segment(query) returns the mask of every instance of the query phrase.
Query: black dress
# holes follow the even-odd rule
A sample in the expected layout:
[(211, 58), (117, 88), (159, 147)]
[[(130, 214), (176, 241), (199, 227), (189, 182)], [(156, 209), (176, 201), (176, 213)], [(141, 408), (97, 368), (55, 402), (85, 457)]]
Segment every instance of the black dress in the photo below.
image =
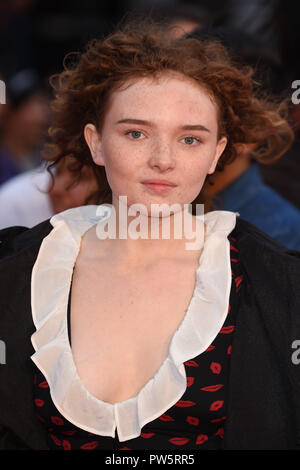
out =
[[(34, 397), (35, 407), (38, 418), (46, 429), (49, 449), (62, 450), (139, 450), (196, 449), (200, 450), (209, 449), (221, 450), (223, 446), (224, 430), (227, 412), (227, 387), (233, 336), (235, 328), (235, 315), (238, 308), (239, 294), (243, 279), (241, 272), (239, 260), (239, 254), (234, 236), (229, 235), (231, 259), (232, 279), (228, 313), (222, 328), (211, 345), (200, 355), (184, 363), (187, 377), (187, 388), (180, 400), (162, 415), (144, 426), (139, 437), (123, 442), (119, 441), (117, 433), (115, 438), (97, 435), (86, 431), (69, 422), (57, 409), (52, 401), (48, 384), (40, 370), (37, 367), (34, 376)], [(70, 308), (68, 308), (68, 319), (70, 319)]]
[[(189, 385), (180, 400), (188, 399), (190, 391), (195, 389), (197, 397), (203, 394), (211, 402), (224, 399), (224, 405), (213, 412), (226, 419), (218, 423), (212, 432), (212, 437), (196, 447), (207, 445), (215, 439), (211, 447), (216, 448), (216, 437), (225, 450), (284, 450), (300, 449), (300, 361), (294, 361), (297, 352), (292, 345), (300, 338), (300, 252), (286, 249), (251, 224), (239, 218), (231, 234), (236, 240), (242, 274), (234, 331), (226, 334), (220, 333), (215, 340), (221, 338), (229, 340), (228, 346), (232, 343), (232, 353), (224, 356), (225, 346), (214, 363), (230, 358), (226, 383), (221, 382), (218, 373), (209, 375), (216, 381), (203, 382), (198, 386)], [(41, 450), (49, 448), (50, 444), (47, 426), (51, 427), (62, 445), (56, 448), (63, 448), (63, 440), (75, 445), (68, 435), (63, 439), (57, 433), (58, 425), (52, 426), (39, 420), (37, 414), (47, 421), (53, 416), (59, 416), (55, 410), (44, 418), (34, 401), (41, 392), (47, 392), (47, 388), (40, 387), (40, 380), (34, 385), (35, 364), (30, 360), (34, 350), (31, 340), (35, 327), (32, 317), (31, 300), (31, 274), (42, 243), (53, 230), (52, 224), (47, 220), (31, 229), (24, 227), (12, 227), (0, 231), (0, 337), (6, 346), (6, 364), (0, 364), (0, 450), (26, 449)], [(143, 428), (140, 433), (156, 432), (152, 425), (159, 424), (161, 436), (165, 426), (176, 426), (175, 432), (170, 437), (186, 437), (174, 421), (164, 421), (158, 418)], [(175, 406), (164, 414), (173, 418), (184, 412), (182, 424), (195, 429), (196, 425), (184, 420), (188, 417), (201, 418), (193, 413), (193, 407)], [(122, 449), (146, 441), (146, 448), (150, 448), (151, 437), (141, 437), (119, 444), (118, 439), (104, 439), (111, 445)], [(200, 370), (200, 361), (198, 367), (185, 364), (186, 375), (198, 379), (196, 372)], [(217, 391), (211, 392), (200, 389), (208, 385), (225, 385)], [(210, 418), (205, 421), (202, 416), (203, 429), (198, 434), (207, 434)], [(201, 365), (203, 360), (215, 351), (211, 350), (201, 353)], [(224, 428), (224, 437), (213, 436), (219, 428)], [(65, 429), (73, 432), (64, 419)], [(52, 405), (45, 394), (45, 404)], [(176, 450), (181, 447), (170, 443)], [(236, 283), (241, 281), (237, 274)], [(102, 438), (92, 438), (92, 442)]]

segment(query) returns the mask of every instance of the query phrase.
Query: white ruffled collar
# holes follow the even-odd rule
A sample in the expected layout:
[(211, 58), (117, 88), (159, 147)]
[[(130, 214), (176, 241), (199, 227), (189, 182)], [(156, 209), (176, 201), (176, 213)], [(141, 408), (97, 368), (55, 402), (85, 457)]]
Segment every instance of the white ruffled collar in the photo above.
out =
[(196, 280), (193, 295), (183, 320), (171, 339), (168, 355), (153, 378), (145, 385), (135, 397), (113, 404), (102, 401), (89, 393), (79, 378), (73, 358), (68, 335), (67, 309), (73, 271), (83, 235), (89, 228), (110, 215), (106, 205), (102, 215), (98, 215), (100, 206), (89, 205), (67, 210), (52, 217), (49, 222), (54, 227), (42, 243), (32, 271), (31, 288), (31, 297), (33, 321), (36, 329), (31, 338), (35, 353), (30, 357), (48, 381), (52, 399), (56, 407), (63, 416), (79, 428), (98, 435), (115, 437), (116, 428), (121, 442), (138, 437), (144, 425), (160, 416), (180, 399), (186, 390), (186, 373), (184, 363), (205, 351), (215, 338), (222, 327), (227, 315), (232, 278), (230, 256), (230, 244), (227, 237), (235, 227), (237, 213), (226, 211), (213, 211), (204, 215), (204, 222), (206, 227), (204, 244), (196, 274)]

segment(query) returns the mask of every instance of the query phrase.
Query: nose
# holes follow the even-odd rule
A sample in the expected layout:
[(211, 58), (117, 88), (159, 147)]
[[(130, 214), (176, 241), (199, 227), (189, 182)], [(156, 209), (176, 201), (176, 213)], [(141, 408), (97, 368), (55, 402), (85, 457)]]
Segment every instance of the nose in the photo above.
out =
[(157, 168), (161, 171), (166, 171), (175, 167), (175, 161), (173, 149), (171, 144), (167, 142), (160, 142), (155, 143), (152, 148), (149, 160), (149, 165), (153, 168)]

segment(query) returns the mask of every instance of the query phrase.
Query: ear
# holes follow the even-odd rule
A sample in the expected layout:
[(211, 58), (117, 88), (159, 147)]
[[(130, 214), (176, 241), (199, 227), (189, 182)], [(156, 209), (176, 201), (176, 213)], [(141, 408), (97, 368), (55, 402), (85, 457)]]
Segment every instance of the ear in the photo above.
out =
[(89, 148), (93, 160), (97, 165), (104, 166), (104, 162), (102, 152), (101, 137), (96, 128), (93, 124), (90, 123), (85, 125), (84, 130), (84, 137)]
[(214, 158), (211, 164), (209, 169), (208, 174), (210, 174), (214, 173), (216, 167), (219, 159), (221, 156), (227, 144), (227, 139), (224, 135), (218, 142), (216, 146), (216, 149)]

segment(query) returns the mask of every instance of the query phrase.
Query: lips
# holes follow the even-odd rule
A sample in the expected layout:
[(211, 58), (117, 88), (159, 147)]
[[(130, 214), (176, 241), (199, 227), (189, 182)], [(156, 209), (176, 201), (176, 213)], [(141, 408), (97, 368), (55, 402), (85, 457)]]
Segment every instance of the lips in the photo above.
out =
[(166, 180), (153, 179), (149, 179), (147, 180), (143, 180), (142, 183), (145, 184), (150, 184), (162, 186), (163, 185), (174, 187), (176, 186), (176, 184), (170, 181)]
[(159, 194), (163, 194), (168, 192), (173, 189), (176, 185), (176, 184), (171, 182), (167, 180), (156, 180), (152, 179), (150, 180), (146, 180), (142, 181), (142, 183), (147, 189), (153, 193)]

